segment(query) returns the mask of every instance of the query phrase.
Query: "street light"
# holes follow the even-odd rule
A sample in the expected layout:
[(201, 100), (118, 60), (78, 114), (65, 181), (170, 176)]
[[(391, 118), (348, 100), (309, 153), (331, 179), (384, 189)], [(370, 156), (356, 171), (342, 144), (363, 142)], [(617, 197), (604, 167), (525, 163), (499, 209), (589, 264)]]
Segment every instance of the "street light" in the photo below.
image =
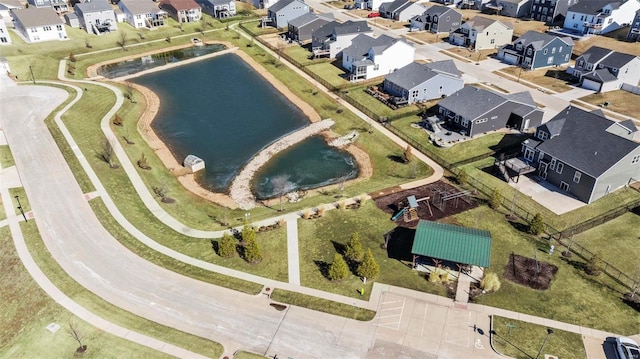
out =
[(544, 340), (540, 349), (536, 357), (536, 359), (539, 359), (540, 356), (550, 335), (553, 334), (553, 330), (551, 328), (547, 328), (547, 335)]
[(245, 214), (245, 222), (248, 223), (249, 223), (250, 219), (250, 214), (251, 213), (247, 212)]
[(15, 198), (18, 204), (17, 208), (21, 213), (26, 223), (28, 221), (21, 205), (19, 200), (19, 196), (17, 195), (16, 194)]

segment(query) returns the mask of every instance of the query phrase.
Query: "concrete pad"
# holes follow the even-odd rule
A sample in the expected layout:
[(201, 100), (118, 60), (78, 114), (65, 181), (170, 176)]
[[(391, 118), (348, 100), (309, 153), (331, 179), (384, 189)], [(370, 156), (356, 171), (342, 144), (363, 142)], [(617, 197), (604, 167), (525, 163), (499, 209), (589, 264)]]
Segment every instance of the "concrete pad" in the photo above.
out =
[(559, 215), (566, 213), (586, 205), (587, 204), (572, 197), (565, 192), (545, 181), (541, 181), (537, 182), (534, 178), (527, 176), (521, 176), (518, 183), (509, 182), (510, 186), (514, 187), (523, 194), (531, 198), (546, 208)]

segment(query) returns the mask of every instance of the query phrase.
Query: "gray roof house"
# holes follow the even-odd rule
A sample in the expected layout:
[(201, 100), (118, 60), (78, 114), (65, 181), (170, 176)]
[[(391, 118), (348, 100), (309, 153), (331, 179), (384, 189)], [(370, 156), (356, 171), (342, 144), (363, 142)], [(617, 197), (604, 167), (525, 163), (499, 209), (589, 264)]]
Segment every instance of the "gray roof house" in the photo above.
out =
[(54, 9), (58, 13), (64, 13), (69, 11), (70, 6), (67, 0), (28, 0), (29, 7), (43, 8), (47, 8), (49, 7)]
[(349, 21), (342, 23), (335, 21), (330, 22), (321, 26), (316, 30), (312, 32), (312, 51), (314, 57), (323, 56), (327, 56), (330, 58), (336, 58), (343, 50), (351, 45), (352, 39), (361, 34), (373, 35), (373, 31), (369, 26), (366, 21)]
[(408, 0), (395, 0), (391, 2), (385, 2), (380, 5), (379, 10), (381, 16), (390, 19), (400, 21), (409, 21), (413, 17), (419, 15), (423, 13), (425, 9), (422, 5), (420, 5), (415, 2)]
[(566, 16), (562, 27), (568, 30), (584, 34), (604, 34), (618, 29), (629, 24), (633, 21), (636, 11), (640, 10), (640, 1), (636, 0), (582, 0), (568, 8)]
[(494, 0), (483, 4), (482, 11), (494, 11), (501, 15), (516, 18), (521, 18), (529, 15), (531, 10), (532, 0)]
[(225, 18), (235, 16), (237, 13), (237, 11), (234, 0), (196, 0), (197, 3), (202, 7), (202, 11), (207, 14), (214, 17), (219, 18)]
[(385, 76), (413, 62), (415, 52), (415, 48), (404, 40), (390, 37), (386, 35), (382, 35), (376, 38), (366, 35), (359, 35), (353, 39), (351, 45), (343, 51), (342, 58), (342, 67), (349, 72), (349, 77), (350, 81), (355, 81), (365, 79), (369, 79), (381, 76)]
[(463, 75), (457, 68), (452, 60), (445, 60), (431, 63), (422, 64), (413, 62), (405, 66), (386, 76), (383, 85), (384, 91), (395, 97), (400, 101), (410, 103), (421, 102), (445, 97), (460, 90), (464, 87), (464, 81), (461, 76)]
[(454, 32), (449, 34), (449, 42), (455, 45), (461, 46), (472, 47), (476, 50), (494, 49), (511, 42), (513, 33), (513, 24), (509, 22), (504, 22), (480, 16), (475, 16), (461, 25), (459, 29)]
[(151, 0), (119, 0), (118, 5), (119, 9), (123, 12), (125, 21), (135, 28), (146, 28), (153, 29), (159, 27), (164, 26), (164, 21), (167, 16), (167, 12), (160, 9), (156, 3)]
[(11, 13), (14, 20), (15, 30), (26, 42), (38, 42), (56, 40), (60, 41), (68, 39), (64, 23), (54, 9), (48, 6), (43, 8), (12, 9)]
[(20, 0), (0, 0), (0, 17), (3, 17), (2, 21), (7, 22), (11, 22), (11, 17), (10, 10), (13, 9), (23, 9), (24, 7)]
[(534, 1), (531, 7), (531, 11), (529, 15), (531, 19), (544, 22), (548, 24), (557, 23), (563, 23), (569, 7), (577, 4), (579, 0), (548, 0), (546, 1)]
[(637, 10), (634, 18), (631, 24), (630, 25), (629, 31), (627, 35), (627, 40), (632, 41), (640, 41), (640, 10)]
[(289, 39), (302, 43), (310, 41), (312, 38), (312, 33), (324, 25), (335, 20), (333, 13), (318, 14), (310, 12), (293, 19), (288, 22), (288, 30), (287, 35)]
[(288, 21), (292, 20), (302, 15), (310, 12), (310, 7), (301, 0), (280, 0), (269, 7), (267, 17), (270, 21), (271, 25), (277, 28), (288, 28)]
[(91, 34), (101, 35), (103, 33), (117, 30), (117, 23), (114, 10), (110, 4), (105, 0), (93, 0), (90, 2), (79, 3), (74, 6), (74, 11), (78, 18), (79, 24), (86, 31)]
[(580, 80), (582, 87), (594, 90), (600, 92), (605, 92), (619, 89), (625, 84), (636, 86), (640, 83), (640, 57), (630, 54), (623, 53), (604, 48), (593, 46), (576, 59), (574, 67), (567, 69), (567, 72)]
[(444, 6), (438, 5), (434, 5), (425, 10), (421, 15), (414, 16), (410, 21), (411, 22), (410, 29), (421, 30), (425, 30), (436, 34), (452, 32), (460, 28), (462, 21), (462, 14), (454, 9)]
[(631, 120), (618, 122), (607, 119), (599, 109), (591, 112), (569, 106), (549, 121), (536, 129), (535, 137), (523, 143), (523, 158), (537, 169), (537, 174), (548, 182), (558, 187), (563, 191), (586, 203), (590, 203), (640, 178), (640, 143), (633, 140), (638, 130)]
[(467, 86), (462, 89), (441, 100), (438, 104), (438, 112), (440, 117), (450, 125), (458, 129), (461, 134), (472, 137), (476, 135), (507, 127), (523, 131), (539, 126), (542, 121), (543, 111), (539, 109), (528, 91), (512, 94), (503, 94), (471, 86)]
[(498, 52), (497, 58), (507, 63), (529, 69), (533, 70), (553, 66), (560, 66), (568, 64), (570, 60), (574, 45), (573, 40), (569, 37), (560, 37), (544, 33), (533, 31), (528, 31), (511, 44), (503, 45)]

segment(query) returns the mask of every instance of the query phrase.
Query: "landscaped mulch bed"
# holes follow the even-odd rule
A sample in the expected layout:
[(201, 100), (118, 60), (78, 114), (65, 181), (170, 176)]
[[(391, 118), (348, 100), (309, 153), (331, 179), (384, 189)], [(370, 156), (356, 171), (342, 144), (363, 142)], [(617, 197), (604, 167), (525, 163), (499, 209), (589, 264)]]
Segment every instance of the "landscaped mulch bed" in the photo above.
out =
[(537, 290), (545, 290), (549, 288), (552, 281), (558, 271), (558, 267), (549, 263), (538, 260), (538, 269), (536, 272), (536, 261), (535, 259), (513, 254), (510, 255), (509, 261), (505, 267), (503, 277), (511, 281)]

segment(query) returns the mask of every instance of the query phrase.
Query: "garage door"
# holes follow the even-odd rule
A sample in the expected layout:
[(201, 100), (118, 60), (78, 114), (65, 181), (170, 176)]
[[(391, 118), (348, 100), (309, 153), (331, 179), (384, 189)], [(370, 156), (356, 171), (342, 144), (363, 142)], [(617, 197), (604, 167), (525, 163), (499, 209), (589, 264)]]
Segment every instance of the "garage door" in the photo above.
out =
[(586, 79), (584, 79), (582, 85), (583, 88), (592, 90), (596, 91), (600, 91), (601, 85), (601, 83), (592, 80)]
[(503, 61), (506, 63), (513, 65), (516, 65), (518, 62), (518, 56), (512, 54), (506, 53), (505, 52)]

